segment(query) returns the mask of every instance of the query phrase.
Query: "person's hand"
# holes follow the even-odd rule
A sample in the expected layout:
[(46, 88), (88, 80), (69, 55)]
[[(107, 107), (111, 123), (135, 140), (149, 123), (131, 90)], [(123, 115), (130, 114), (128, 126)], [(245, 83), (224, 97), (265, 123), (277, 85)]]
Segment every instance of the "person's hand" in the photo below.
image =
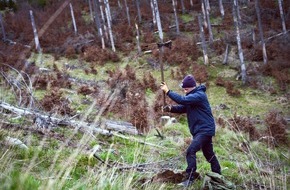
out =
[(165, 105), (167, 106), (163, 106), (162, 109), (163, 112), (170, 112), (171, 110), (171, 105)]
[(165, 93), (166, 95), (169, 90), (165, 82), (161, 82), (160, 87), (160, 89), (164, 91)]

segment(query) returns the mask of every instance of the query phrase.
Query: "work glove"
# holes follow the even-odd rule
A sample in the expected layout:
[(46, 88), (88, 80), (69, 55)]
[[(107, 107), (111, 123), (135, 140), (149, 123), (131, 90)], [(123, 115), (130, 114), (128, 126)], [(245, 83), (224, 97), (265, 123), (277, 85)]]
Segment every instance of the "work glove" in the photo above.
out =
[(165, 82), (161, 82), (160, 87), (160, 89), (164, 91), (165, 93), (166, 95), (169, 90)]
[(170, 112), (171, 110), (171, 105), (167, 105), (162, 107), (163, 112)]

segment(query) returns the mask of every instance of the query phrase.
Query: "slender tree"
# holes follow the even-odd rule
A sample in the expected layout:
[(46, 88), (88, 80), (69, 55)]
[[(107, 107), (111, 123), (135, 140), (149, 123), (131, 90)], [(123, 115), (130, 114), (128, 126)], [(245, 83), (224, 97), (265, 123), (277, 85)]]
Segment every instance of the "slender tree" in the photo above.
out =
[(181, 1), (182, 13), (183, 14), (185, 14), (186, 11), (185, 10), (184, 1), (183, 0), (179, 0)]
[(247, 79), (246, 72), (246, 67), (244, 61), (243, 52), (241, 44), (240, 31), (238, 22), (238, 18), (237, 14), (240, 13), (236, 10), (238, 9), (236, 0), (234, 0), (235, 2), (233, 4), (233, 17), (236, 30), (236, 36), (238, 48), (239, 58), (240, 60), (241, 72), (243, 84), (245, 84)]
[(219, 0), (219, 4), (220, 12), (222, 16), (223, 19), (225, 14), (224, 12), (224, 9), (222, 0)]
[(282, 25), (283, 33), (286, 34), (286, 30), (287, 32), (286, 27), (285, 20), (283, 8), (283, 0), (278, 0), (280, 13), (281, 21), (282, 21)]
[(6, 35), (3, 21), (1, 11), (0, 13), (0, 23), (2, 31), (2, 33), (3, 39), (2, 37), (3, 41), (6, 41)]
[(101, 19), (103, 24), (102, 24), (106, 40), (110, 39), (109, 38), (108, 30), (106, 24), (105, 25), (106, 21), (106, 20), (102, 4), (102, 0), (97, 0), (96, 3), (97, 3), (97, 7), (100, 9)]
[(140, 37), (139, 30), (137, 22), (135, 25), (137, 34), (136, 38), (137, 42), (137, 46), (138, 54), (141, 54), (142, 52), (140, 45)]
[(255, 0), (255, 7), (258, 21), (258, 25), (259, 29), (260, 37), (262, 45), (263, 53), (263, 58), (264, 64), (267, 64), (268, 60), (267, 61), (267, 56), (266, 47), (263, 34), (263, 30), (261, 20), (260, 11), (259, 0)]
[(124, 0), (125, 5), (126, 9), (126, 13), (127, 17), (128, 25), (131, 26), (130, 17), (128, 4), (127, 6), (127, 0)]
[(198, 16), (198, 20), (200, 31), (200, 35), (202, 42), (203, 56), (204, 60), (204, 64), (207, 65), (208, 65), (209, 61), (208, 60), (207, 49), (205, 41), (204, 31), (202, 21), (202, 17), (200, 13)]
[(110, 8), (108, 0), (104, 0), (105, 6), (105, 10), (107, 21), (109, 33), (111, 44), (113, 52), (115, 52), (116, 51), (114, 43), (113, 32), (112, 34), (111, 19), (111, 15)]
[(142, 21), (140, 7), (140, 0), (136, 0), (137, 13), (138, 17), (138, 22), (141, 23)]
[(150, 4), (152, 12), (153, 17), (152, 22), (153, 20), (153, 28), (156, 24), (156, 16), (154, 7), (153, 0), (150, 0)]
[(175, 0), (172, 0), (172, 2), (174, 13), (175, 18), (176, 30), (177, 35), (181, 34), (180, 33), (179, 27), (179, 23), (176, 9), (176, 4)]
[(30, 17), (33, 30), (35, 43), (36, 50), (40, 53), (41, 53), (41, 48), (38, 35), (36, 25), (34, 19), (33, 12), (34, 11), (30, 10)]
[(203, 0), (204, 2), (205, 7), (205, 11), (206, 17), (205, 17), (207, 20), (207, 24), (208, 28), (207, 26), (209, 33), (209, 40), (211, 44), (213, 41), (213, 35), (211, 25), (209, 12), (210, 8), (209, 10), (209, 5), (207, 4), (209, 4), (208, 0)]
[(100, 10), (99, 1), (100, 0), (92, 0), (93, 4), (93, 10), (94, 10), (93, 12), (94, 18), (98, 32), (98, 36), (100, 37), (102, 45), (102, 49), (105, 49), (105, 42), (103, 33), (103, 29), (99, 15)]
[[(163, 65), (163, 54), (164, 50), (163, 41), (163, 32), (161, 24), (160, 13), (159, 14), (158, 4), (157, 0), (153, 0), (153, 5), (156, 18), (157, 25), (160, 41), (161, 47), (159, 49), (159, 58), (161, 73), (161, 80), (164, 81), (166, 80), (164, 80)], [(166, 103), (165, 98), (165, 93), (163, 93), (163, 105), (167, 104)]]
[(70, 8), (72, 19), (73, 24), (74, 28), (75, 36), (77, 33), (77, 27), (74, 14), (73, 7), (71, 3), (69, 4), (70, 6)]
[(90, 13), (90, 17), (92, 22), (94, 19), (93, 12), (91, 0), (88, 0), (89, 7)]

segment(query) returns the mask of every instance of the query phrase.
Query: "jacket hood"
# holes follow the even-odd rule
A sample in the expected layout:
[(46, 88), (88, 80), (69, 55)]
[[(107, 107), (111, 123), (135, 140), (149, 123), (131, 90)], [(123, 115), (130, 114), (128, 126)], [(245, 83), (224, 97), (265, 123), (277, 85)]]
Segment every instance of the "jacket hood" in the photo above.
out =
[(202, 91), (206, 92), (206, 86), (204, 85), (200, 85), (198, 86), (194, 89), (188, 93), (188, 94), (196, 92), (201, 90)]

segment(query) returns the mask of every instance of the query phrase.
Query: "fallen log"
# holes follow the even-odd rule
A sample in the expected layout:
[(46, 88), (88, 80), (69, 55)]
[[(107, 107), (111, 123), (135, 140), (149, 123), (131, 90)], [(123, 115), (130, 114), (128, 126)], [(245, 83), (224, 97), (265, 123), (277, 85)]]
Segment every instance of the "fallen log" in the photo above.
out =
[(48, 123), (52, 123), (54, 125), (64, 125), (71, 126), (76, 128), (80, 128), (104, 135), (108, 136), (113, 135), (110, 131), (115, 131), (123, 133), (125, 133), (133, 135), (137, 135), (138, 133), (137, 129), (130, 123), (126, 122), (121, 122), (109, 120), (104, 120), (93, 123), (90, 123), (82, 121), (75, 120), (68, 118), (59, 118), (46, 115), (33, 110), (28, 109), (24, 108), (19, 108), (11, 105), (4, 102), (0, 102), (0, 106), (4, 109), (8, 110), (19, 115), (23, 115), (32, 116), (36, 122), (37, 118), (41, 118), (37, 120), (45, 120), (47, 124)]

